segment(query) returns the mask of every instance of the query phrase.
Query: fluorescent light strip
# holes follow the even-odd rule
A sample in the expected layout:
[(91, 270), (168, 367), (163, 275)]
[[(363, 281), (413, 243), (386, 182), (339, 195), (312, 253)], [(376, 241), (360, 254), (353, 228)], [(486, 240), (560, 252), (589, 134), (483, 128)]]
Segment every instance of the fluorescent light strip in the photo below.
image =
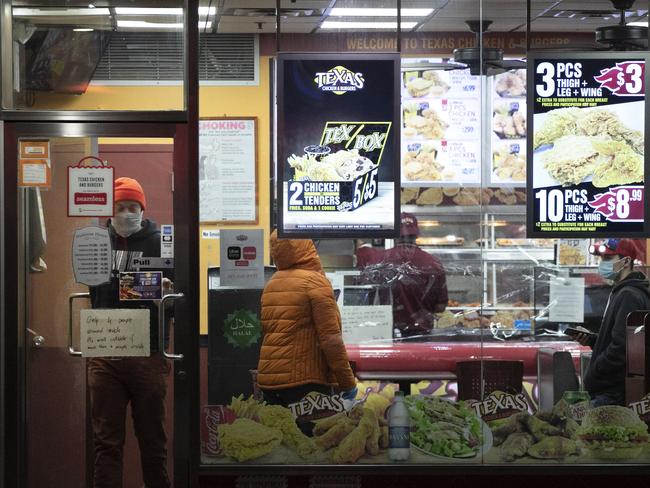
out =
[[(397, 8), (332, 8), (329, 13), (329, 17), (397, 17)], [(434, 9), (430, 8), (401, 8), (401, 15), (404, 17), (425, 17), (433, 13)]]
[[(183, 23), (157, 23), (149, 22), (138, 20), (117, 20), (117, 28), (128, 28), (151, 29), (183, 29)], [(212, 25), (211, 21), (206, 22), (204, 21), (200, 21), (197, 26), (201, 29), (205, 28), (209, 29)]]
[[(183, 8), (145, 8), (123, 7), (114, 8), (117, 15), (170, 15), (183, 16)], [(199, 7), (199, 15), (205, 16), (208, 15), (214, 15), (216, 12), (216, 7)]]
[(103, 8), (88, 8), (66, 9), (51, 9), (29, 8), (14, 8), (12, 12), (14, 17), (50, 17), (73, 16), (109, 16), (110, 12), (109, 9)]
[(74, 28), (73, 31), (76, 32), (91, 32), (95, 30), (91, 28), (90, 28)]
[(630, 23), (626, 24), (630, 26), (648, 27), (648, 22), (632, 22)]
[[(373, 22), (369, 21), (365, 22), (350, 22), (328, 21), (324, 21), (320, 29), (397, 29), (397, 22)], [(416, 26), (418, 22), (401, 22), (401, 29), (409, 29)]]

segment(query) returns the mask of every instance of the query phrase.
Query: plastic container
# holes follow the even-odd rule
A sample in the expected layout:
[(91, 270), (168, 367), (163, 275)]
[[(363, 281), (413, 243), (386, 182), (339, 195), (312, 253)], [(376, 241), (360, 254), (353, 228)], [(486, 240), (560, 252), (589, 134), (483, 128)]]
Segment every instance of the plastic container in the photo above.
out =
[(394, 400), (389, 410), (388, 418), (389, 430), (389, 439), (388, 456), (391, 461), (405, 461), (409, 459), (410, 455), (410, 417), (404, 399), (404, 392), (398, 390), (395, 394)]

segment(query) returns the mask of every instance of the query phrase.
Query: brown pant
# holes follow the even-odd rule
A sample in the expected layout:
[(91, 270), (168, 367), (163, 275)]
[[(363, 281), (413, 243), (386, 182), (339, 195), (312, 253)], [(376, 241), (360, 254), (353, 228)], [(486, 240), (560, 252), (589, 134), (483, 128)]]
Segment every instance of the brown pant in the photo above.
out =
[(170, 369), (169, 365), (160, 354), (151, 357), (139, 358), (125, 358), (117, 360), (94, 358), (88, 360), (88, 380), (90, 392), (95, 453), (94, 472), (94, 488), (122, 488), (123, 450), (125, 438), (126, 407), (130, 401), (135, 432), (139, 444), (143, 479), (147, 488), (170, 488), (170, 483), (166, 465), (167, 461), (166, 436), (164, 428), (165, 411), (166, 379)]

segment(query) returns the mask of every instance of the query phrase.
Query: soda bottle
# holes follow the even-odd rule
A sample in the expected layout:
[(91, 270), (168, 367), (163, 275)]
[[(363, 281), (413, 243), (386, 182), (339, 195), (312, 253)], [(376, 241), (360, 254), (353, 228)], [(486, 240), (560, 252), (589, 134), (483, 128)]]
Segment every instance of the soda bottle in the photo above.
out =
[(404, 392), (398, 390), (395, 394), (394, 400), (389, 410), (388, 429), (389, 427), (389, 439), (388, 456), (391, 461), (405, 461), (409, 459), (410, 455), (410, 418), (407, 407), (404, 402)]

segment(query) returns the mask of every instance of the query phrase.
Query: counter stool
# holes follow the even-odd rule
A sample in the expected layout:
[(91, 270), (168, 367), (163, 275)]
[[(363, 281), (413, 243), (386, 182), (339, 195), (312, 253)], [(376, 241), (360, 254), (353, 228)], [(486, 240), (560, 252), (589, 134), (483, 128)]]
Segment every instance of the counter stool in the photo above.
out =
[(458, 388), (458, 400), (482, 400), (495, 390), (513, 394), (521, 393), (523, 389), (523, 361), (511, 360), (470, 360), (456, 362), (456, 372)]

